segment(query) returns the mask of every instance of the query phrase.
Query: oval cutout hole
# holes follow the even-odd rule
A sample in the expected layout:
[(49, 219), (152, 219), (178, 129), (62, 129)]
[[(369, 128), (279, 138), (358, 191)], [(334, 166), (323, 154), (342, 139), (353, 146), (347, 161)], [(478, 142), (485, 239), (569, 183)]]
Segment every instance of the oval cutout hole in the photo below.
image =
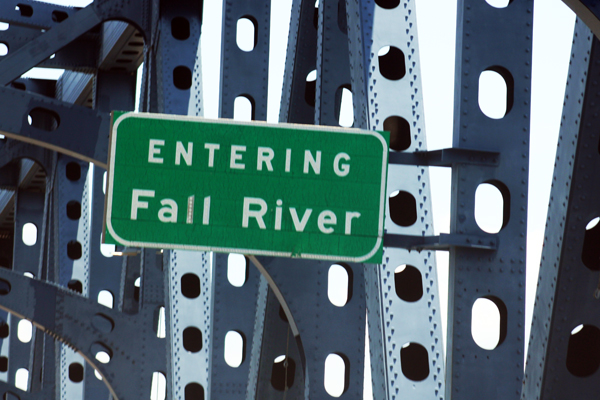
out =
[(347, 373), (348, 367), (347, 360), (339, 354), (332, 353), (326, 357), (324, 371), (324, 386), (327, 393), (333, 397), (339, 397), (347, 390), (349, 382), (347, 381), (348, 377)]
[(380, 7), (386, 9), (391, 9), (395, 8), (400, 4), (400, 0), (375, 0), (375, 3)]
[(228, 280), (232, 286), (237, 287), (242, 287), (245, 283), (247, 279), (248, 275), (248, 268), (247, 261), (246, 257), (240, 254), (235, 254), (233, 253), (228, 255), (227, 272), (227, 276)]
[(191, 88), (192, 84), (192, 74), (191, 70), (187, 67), (183, 66), (179, 66), (173, 69), (173, 83), (175, 87), (181, 90), (187, 90)]
[(245, 356), (245, 340), (242, 334), (236, 331), (230, 331), (225, 335), (224, 350), (224, 357), (225, 361), (230, 367), (235, 368), (239, 367), (243, 363)]
[(9, 294), (11, 290), (11, 286), (9, 282), (7, 280), (3, 279), (0, 278), (0, 295), (5, 295)]
[(314, 107), (316, 99), (316, 85), (317, 71), (313, 70), (308, 74), (306, 78), (305, 89), (305, 101), (309, 106)]
[(256, 46), (257, 42), (257, 27), (255, 21), (248, 16), (240, 18), (237, 22), (236, 29), (236, 43), (241, 50), (245, 52), (249, 52), (253, 50)]
[(92, 319), (92, 325), (102, 333), (110, 333), (114, 328), (114, 321), (109, 317), (101, 313), (97, 313)]
[(171, 22), (171, 32), (173, 37), (178, 40), (187, 40), (190, 36), (190, 24), (187, 18), (181, 17), (174, 17)]
[(194, 327), (188, 327), (184, 329), (182, 334), (183, 340), (183, 345), (184, 349), (190, 352), (195, 353), (201, 350), (203, 346), (202, 339), (202, 333), (198, 328)]
[(412, 194), (404, 191), (394, 191), (389, 198), (389, 214), (392, 221), (399, 226), (407, 227), (413, 225), (417, 220), (417, 211), (416, 200)]
[(4, 31), (8, 30), (10, 26), (9, 24), (4, 22), (0, 22), (0, 31)]
[(195, 382), (191, 382), (193, 383), (188, 383), (185, 387), (184, 396), (184, 400), (203, 400), (205, 399), (205, 395), (204, 388), (199, 384)]
[(600, 224), (598, 224), (600, 218), (596, 217), (588, 222), (584, 236), (581, 259), (584, 265), (589, 269), (593, 271), (597, 271), (600, 270), (600, 246), (598, 246), (600, 239)]
[(20, 368), (16, 371), (15, 376), (15, 387), (16, 387), (24, 391), (28, 391), (29, 381), (29, 373), (28, 369), (24, 368)]
[(68, 14), (66, 12), (60, 11), (56, 11), (56, 10), (52, 12), (52, 20), (55, 22), (59, 23), (67, 19), (68, 18)]
[(181, 292), (184, 297), (192, 299), (197, 298), (200, 294), (201, 287), (200, 282), (198, 275), (191, 273), (187, 273), (182, 276), (180, 281), (181, 287)]
[(0, 338), (4, 339), (8, 337), (10, 332), (10, 329), (8, 323), (5, 321), (0, 321)]
[(513, 1), (511, 0), (486, 0), (487, 3), (491, 6), (495, 8), (505, 8)]
[(66, 213), (68, 218), (72, 220), (76, 220), (80, 218), (81, 216), (81, 203), (77, 201), (69, 201), (66, 206)]
[(346, 128), (350, 128), (354, 123), (354, 106), (352, 103), (352, 91), (350, 90), (350, 86), (345, 85), (339, 87), (336, 92), (335, 97), (335, 116), (340, 126)]
[(165, 338), (166, 336), (166, 322), (165, 307), (163, 306), (159, 306), (155, 311), (154, 319), (155, 321), (155, 328), (156, 334), (158, 338)]
[(327, 292), (330, 302), (337, 307), (344, 307), (350, 299), (351, 295), (351, 286), (352, 282), (350, 270), (339, 264), (334, 264), (330, 266), (328, 273), (328, 288)]
[(493, 350), (503, 342), (506, 336), (507, 324), (507, 312), (506, 307), (502, 301), (494, 297), (483, 297), (477, 299), (472, 306), (471, 321), (471, 330), (472, 338), (479, 347), (486, 350)]
[(103, 256), (107, 258), (109, 258), (113, 257), (113, 254), (116, 250), (116, 246), (112, 244), (110, 244), (100, 243), (100, 251)]
[(19, 12), (21, 16), (26, 17), (31, 17), (33, 14), (33, 8), (29, 5), (27, 5), (19, 3), (15, 8), (15, 11)]
[(76, 292), (81, 294), (83, 289), (82, 282), (78, 280), (72, 279), (74, 280), (70, 280), (67, 284), (68, 289), (69, 289)]
[(69, 241), (67, 245), (67, 254), (69, 258), (73, 260), (77, 260), (81, 258), (82, 256), (82, 247), (80, 243), (76, 241)]
[(7, 44), (2, 42), (0, 42), (0, 56), (6, 56), (8, 53), (9, 49)]
[(8, 371), (8, 358), (5, 356), (0, 356), (0, 372), (4, 373)]
[(415, 302), (421, 299), (423, 295), (423, 291), (422, 274), (418, 269), (410, 265), (401, 265), (395, 269), (394, 277), (396, 293), (400, 299), (409, 302)]
[(94, 354), (95, 359), (99, 361), (101, 363), (105, 364), (109, 363), (112, 357), (112, 351), (102, 344), (100, 343), (94, 343), (91, 347), (92, 354)]
[(29, 112), (28, 117), (28, 122), (32, 127), (36, 128), (50, 132), (54, 131), (58, 129), (60, 125), (60, 119), (59, 115), (55, 112), (46, 108), (36, 107)]
[(338, 122), (339, 126), (344, 127), (350, 127), (354, 124), (353, 96), (349, 85), (344, 85), (339, 87), (336, 91), (335, 98), (335, 117)]
[(233, 119), (240, 121), (250, 121), (254, 119), (254, 107), (253, 102), (251, 98), (247, 96), (237, 96), (234, 101), (234, 108)]
[(383, 128), (385, 132), (386, 131), (390, 132), (390, 149), (397, 151), (401, 151), (405, 150), (409, 148), (411, 144), (411, 134), (410, 125), (407, 120), (401, 117), (397, 116), (390, 116), (384, 120)]
[(33, 326), (31, 322), (27, 320), (23, 319), (21, 319), (18, 324), (17, 329), (17, 336), (19, 340), (23, 343), (28, 343), (31, 341), (32, 337), (32, 330)]
[(166, 396), (166, 378), (164, 374), (160, 372), (153, 372), (152, 377), (151, 389), (150, 400), (165, 400)]
[(491, 67), (482, 72), (479, 77), (478, 98), (479, 107), (483, 114), (492, 119), (501, 119), (509, 112), (512, 107), (514, 88), (514, 83), (511, 74), (505, 69), (501, 67)]
[(101, 290), (98, 295), (98, 300), (97, 298), (98, 303), (104, 306), (112, 309), (114, 306), (114, 297), (112, 293), (110, 291), (106, 290)]
[(81, 363), (74, 362), (69, 365), (68, 372), (69, 379), (71, 382), (78, 383), (82, 382), (84, 377), (84, 370), (83, 365), (79, 364)]
[(81, 167), (79, 163), (75, 162), (68, 162), (65, 168), (65, 173), (68, 180), (72, 181), (76, 181), (80, 179), (81, 177)]
[(296, 368), (296, 364), (294, 360), (284, 355), (281, 355), (276, 358), (273, 363), (272, 367), (271, 380), (271, 384), (273, 388), (279, 391), (284, 391), (292, 387), (294, 383), (295, 372)]
[(569, 340), (566, 359), (566, 366), (569, 372), (575, 376), (580, 377), (586, 377), (595, 373), (600, 366), (600, 329), (592, 325), (580, 325), (572, 330)]
[(378, 52), (378, 57), (379, 71), (384, 78), (394, 81), (402, 79), (406, 74), (405, 55), (401, 50), (393, 46), (383, 46)]
[(429, 375), (429, 362), (427, 350), (421, 345), (413, 342), (404, 344), (400, 350), (401, 364), (401, 369), (406, 378), (413, 381), (421, 381), (426, 379)]
[(498, 233), (508, 223), (510, 208), (510, 196), (507, 188), (499, 182), (495, 181), (489, 181), (478, 186), (475, 193), (475, 207), (474, 214), (475, 220), (480, 229), (487, 233), (494, 234)]
[(32, 223), (27, 223), (23, 225), (22, 232), (22, 239), (23, 243), (27, 246), (32, 246), (36, 244), (37, 242), (37, 236), (38, 230), (36, 226)]

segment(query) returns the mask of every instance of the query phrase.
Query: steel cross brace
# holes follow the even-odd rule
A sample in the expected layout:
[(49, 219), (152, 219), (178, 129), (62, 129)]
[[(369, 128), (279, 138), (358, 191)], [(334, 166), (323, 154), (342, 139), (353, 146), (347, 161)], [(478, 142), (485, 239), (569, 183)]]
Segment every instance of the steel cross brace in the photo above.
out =
[[(138, 315), (127, 315), (103, 306), (93, 300), (84, 298), (73, 292), (50, 283), (28, 278), (10, 270), (1, 269), (0, 273), (1, 297), (1, 308), (19, 317), (30, 320), (39, 329), (75, 349), (101, 374), (115, 399), (138, 399), (144, 392), (149, 394), (151, 374), (155, 371), (165, 371), (166, 354), (163, 340), (156, 337), (156, 332), (153, 326), (154, 309), (142, 307)], [(110, 361), (105, 365), (95, 359), (98, 351), (106, 352), (110, 357)], [(152, 258), (153, 250), (145, 253), (145, 257)], [(156, 262), (146, 261), (146, 265), (152, 264), (157, 268)]]
[(521, 399), (596, 399), (598, 395), (598, 381), (600, 361), (600, 315), (599, 286), (600, 255), (598, 244), (600, 226), (591, 224), (600, 214), (600, 194), (597, 183), (600, 176), (598, 117), (600, 110), (598, 99), (598, 81), (600, 77), (600, 42), (578, 18), (575, 28), (553, 178), (535, 303)]

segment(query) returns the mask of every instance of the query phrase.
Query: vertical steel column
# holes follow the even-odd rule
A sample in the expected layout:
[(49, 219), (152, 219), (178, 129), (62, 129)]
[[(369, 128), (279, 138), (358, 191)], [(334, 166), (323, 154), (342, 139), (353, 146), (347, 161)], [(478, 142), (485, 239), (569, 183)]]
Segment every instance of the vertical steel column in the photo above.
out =
[[(248, 392), (255, 392), (256, 380), (256, 367), (259, 361), (252, 356), (260, 353), (261, 342), (253, 340), (254, 336), (258, 334), (262, 337), (262, 325), (264, 321), (264, 311), (266, 306), (267, 288), (266, 283), (257, 270), (245, 258), (245, 270), (240, 272), (245, 274), (245, 281), (241, 281), (241, 286), (235, 286), (229, 281), (228, 276), (229, 269), (235, 267), (227, 254), (213, 253), (212, 291), (211, 340), (210, 384), (210, 398), (214, 400), (221, 399), (246, 399)], [(225, 353), (233, 349), (227, 349), (225, 340), (228, 333), (239, 334), (243, 340), (242, 363), (236, 367), (231, 366), (226, 362)]]
[(597, 184), (600, 174), (598, 119), (600, 109), (598, 99), (598, 79), (600, 75), (600, 42), (579, 19), (576, 24), (560, 129), (538, 284), (528, 351), (522, 399), (594, 399), (598, 397), (598, 383), (600, 360), (600, 293), (599, 286), (600, 254), (598, 243), (600, 228), (598, 224), (600, 193)]
[[(247, 98), (252, 106), (252, 120), (266, 120), (268, 84), (270, 17), (270, 1), (264, 0), (249, 1), (237, 0), (223, 0), (223, 13), (222, 34), (220, 110), (219, 115), (223, 118), (234, 118), (234, 100), (240, 96)], [(254, 25), (254, 41), (255, 47), (250, 51), (245, 51), (238, 47), (236, 36), (238, 31), (238, 21), (245, 18)]]
[[(256, 389), (261, 341), (263, 328), (268, 286), (256, 269), (246, 262), (246, 279), (241, 287), (234, 287), (227, 278), (229, 263), (227, 255), (213, 254), (211, 334), (210, 395), (212, 399), (244, 399), (253, 397)], [(238, 117), (234, 111), (236, 97), (244, 97), (251, 103), (251, 113), (250, 118), (254, 120), (265, 120), (267, 111), (268, 73), (270, 28), (270, 1), (264, 0), (252, 2), (240, 0), (224, 0), (223, 8), (221, 66), (220, 117), (229, 118)], [(225, 362), (225, 335), (233, 330), (242, 336), (244, 343), (242, 364), (234, 369)], [(254, 47), (249, 51), (242, 50), (237, 44), (238, 24), (240, 20), (252, 24), (253, 29), (245, 34), (254, 34)]]
[[(210, 320), (210, 254), (204, 252), (166, 251), (167, 274), (165, 278), (166, 302), (170, 305), (166, 309), (167, 338), (169, 354), (166, 373), (168, 398), (203, 398), (208, 391)], [(202, 112), (202, 81), (200, 47), (203, 2), (187, 1), (177, 3), (161, 1), (158, 20), (159, 30), (155, 33), (156, 48), (152, 48), (144, 68), (145, 89), (143, 90), (141, 103), (149, 105), (149, 111), (173, 114), (201, 116)]]
[[(324, 261), (262, 257), (257, 258), (283, 296), (298, 330), (296, 339), (300, 360), (295, 360), (296, 368), (304, 367), (304, 384), (304, 398), (318, 399), (331, 397), (325, 387), (325, 363), (328, 356), (333, 354), (341, 357), (344, 363), (344, 386), (339, 399), (359, 399), (363, 397), (364, 364), (365, 350), (364, 346), (366, 309), (365, 309), (363, 265), (350, 263), (336, 264), (346, 271), (348, 279), (347, 294), (347, 301), (344, 305), (332, 303), (328, 294), (329, 284), (334, 286), (340, 282), (330, 282), (329, 277), (330, 267), (336, 263)], [(263, 360), (275, 369), (274, 360)]]
[(262, 400), (280, 400), (284, 395), (286, 399), (295, 400), (306, 399), (305, 392), (303, 361), (294, 335), (283, 309), (273, 291), (269, 289), (267, 297), (267, 302), (262, 340), (264, 344), (261, 349), (260, 360), (260, 370), (258, 374), (257, 390), (254, 398)]
[(160, 11), (159, 30), (156, 34), (157, 36), (158, 47), (154, 56), (156, 57), (157, 79), (158, 110), (162, 113), (198, 116), (202, 114), (202, 81), (200, 47), (200, 39), (202, 19), (202, 1), (194, 1), (189, 0), (176, 2), (161, 1)]
[(316, 87), (315, 110), (315, 124), (322, 125), (339, 126), (340, 112), (343, 88), (351, 90), (350, 79), (346, 9), (346, 0), (321, 0), (319, 4), (318, 17)]
[[(435, 253), (427, 250), (419, 252), (386, 247), (384, 254), (384, 262), (381, 266), (366, 265), (365, 273), (373, 390), (374, 399), (395, 399), (410, 391), (411, 397), (443, 399), (444, 387), (444, 363)], [(403, 1), (393, 8), (389, 3), (367, 0), (349, 0), (348, 5), (348, 32), (349, 36), (355, 121), (361, 128), (390, 131), (390, 150), (411, 152), (426, 151), (426, 144), (415, 2)], [(386, 233), (429, 236), (434, 235), (428, 169), (420, 166), (389, 165), (388, 170), (388, 200), (385, 225)]]
[[(89, 164), (64, 155), (59, 155), (55, 172), (54, 219), (56, 258), (56, 263), (58, 275), (57, 283), (79, 293), (88, 298), (89, 288), (90, 212), (91, 211), (90, 196), (91, 184)], [(61, 343), (59, 347), (60, 360), (58, 364), (58, 378), (60, 382), (60, 399), (83, 398), (84, 388), (80, 380), (71, 373), (74, 364), (84, 365), (83, 357), (67, 346)]]
[[(44, 192), (34, 192), (28, 191), (24, 188), (20, 188), (16, 191), (15, 208), (15, 220), (13, 262), (12, 270), (24, 274), (31, 274), (32, 279), (37, 274), (40, 264), (42, 252), (42, 238), (43, 214), (45, 199)], [(32, 372), (32, 357), (37, 330), (31, 326), (31, 335), (28, 340), (26, 325), (30, 326), (28, 321), (23, 321), (13, 314), (9, 318), (9, 323), (12, 333), (9, 337), (8, 378), (10, 383), (16, 384), (16, 373), (20, 369), (26, 369), (30, 376)], [(19, 183), (26, 174), (30, 174), (31, 169), (37, 169), (30, 160), (20, 160), (19, 165)], [(34, 242), (24, 243), (24, 226), (31, 223), (36, 227)], [(17, 333), (22, 330), (23, 337)], [(33, 239), (29, 236), (28, 240)]]
[(172, 398), (208, 398), (209, 388), (209, 379), (211, 375), (210, 362), (211, 302), (212, 294), (210, 253), (185, 251), (170, 251), (168, 292), (170, 297), (170, 309), (167, 310), (169, 317), (167, 322), (170, 327), (170, 355), (168, 380), (172, 386)]
[[(284, 122), (314, 124), (314, 113), (316, 90), (317, 27), (318, 15), (318, 9), (311, 0), (293, 0), (283, 85), (279, 121)], [(309, 79), (310, 71), (315, 71), (315, 76)]]
[[(475, 219), (475, 192), (479, 185), (488, 183), (496, 187), (503, 196), (502, 227), (496, 235), (498, 246), (496, 251), (481, 250), (474, 248), (452, 248), (450, 254), (448, 340), (446, 396), (453, 399), (492, 398), (519, 398), (523, 371), (526, 238), (529, 143), (529, 128), (532, 19), (533, 5), (531, 0), (518, 0), (510, 2), (505, 8), (496, 8), (483, 1), (473, 2), (460, 0), (458, 12), (456, 67), (455, 120), (453, 147), (501, 152), (499, 167), (459, 165), (452, 170), (451, 233), (459, 235), (468, 234), (494, 238), (481, 230)], [(476, 344), (471, 333), (473, 304), (477, 299), (487, 299), (494, 303), (500, 315), (499, 342), (494, 350), (486, 350)], [(479, 75), (485, 71), (493, 71), (501, 76), (507, 87), (505, 116), (497, 119), (485, 116), (478, 105)]]
[[(112, 297), (113, 309), (122, 303), (123, 291), (121, 287), (121, 280), (123, 261), (122, 257), (114, 257), (108, 253), (108, 248), (102, 253), (101, 246), (101, 239), (104, 211), (105, 170), (92, 165), (90, 175), (90, 202), (89, 214), (90, 222), (89, 271), (89, 285), (88, 298), (98, 300), (100, 295), (107, 296), (107, 291)], [(108, 112), (114, 110), (133, 110), (135, 95), (135, 74), (128, 72), (110, 72), (99, 70), (96, 75), (94, 82), (94, 105), (96, 109)], [(83, 398), (87, 400), (105, 399), (109, 396), (109, 392), (105, 384), (96, 377), (94, 369), (84, 362), (84, 391)], [(80, 368), (77, 364), (72, 368)]]

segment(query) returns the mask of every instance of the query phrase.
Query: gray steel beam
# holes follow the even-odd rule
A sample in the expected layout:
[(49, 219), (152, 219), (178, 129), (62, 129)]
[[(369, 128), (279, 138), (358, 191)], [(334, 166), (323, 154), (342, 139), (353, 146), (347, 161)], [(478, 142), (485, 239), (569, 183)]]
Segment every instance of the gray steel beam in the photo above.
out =
[(340, 112), (343, 88), (350, 90), (350, 63), (348, 49), (347, 22), (346, 17), (346, 0), (323, 0), (319, 2), (316, 65), (315, 124), (322, 125), (339, 126)]
[(293, 400), (305, 399), (305, 371), (303, 367), (303, 357), (300, 353), (296, 339), (281, 305), (273, 291), (269, 289), (268, 294), (263, 335), (261, 339), (265, 345), (261, 346), (260, 361), (260, 370), (257, 377), (257, 383), (256, 394), (253, 398), (266, 400), (271, 399), (276, 400), (282, 398), (282, 392), (286, 399)]
[[(78, 106), (11, 88), (0, 87), (0, 133), (13, 139), (20, 140), (82, 159), (102, 166), (106, 164), (110, 118), (109, 114), (94, 111), (82, 106)], [(43, 116), (49, 116), (57, 122), (50, 129), (43, 129), (30, 125), (27, 121), (27, 117), (35, 109)], [(81, 126), (86, 126), (85, 136), (79, 134)]]
[[(316, 89), (317, 28), (316, 23), (318, 16), (318, 11), (313, 1), (305, 0), (293, 0), (286, 61), (282, 92), (280, 114), (279, 121), (284, 122), (314, 124), (314, 113)], [(307, 81), (308, 76), (311, 71), (315, 71), (315, 80)]]
[[(348, 1), (348, 28), (355, 121), (360, 128), (390, 131), (390, 164), (388, 168), (388, 202), (386, 210), (383, 265), (366, 265), (365, 279), (368, 316), (373, 393), (375, 399), (413, 398), (418, 399), (444, 399), (444, 364), (441, 321), (435, 252), (426, 250), (425, 242), (432, 239), (436, 242), (431, 248), (447, 248), (461, 239), (443, 235), (433, 238), (433, 222), (428, 169), (424, 165), (450, 165), (457, 161), (489, 159), (489, 155), (473, 154), (455, 149), (427, 152), (425, 134), (416, 11), (414, 1), (396, 4), (367, 1)], [(401, 238), (417, 243), (418, 252), (394, 248), (395, 240)], [(400, 190), (415, 203), (395, 203), (394, 196)], [(414, 215), (414, 218), (399, 222), (396, 217), (400, 209), (402, 213)]]
[[(141, 299), (146, 298), (148, 307), (143, 307), (137, 315), (124, 314), (101, 305), (94, 301), (52, 284), (28, 278), (9, 270), (1, 270), (0, 279), (4, 288), (1, 308), (31, 321), (40, 329), (75, 349), (102, 374), (113, 396), (117, 399), (135, 399), (149, 396), (151, 375), (155, 371), (164, 371), (166, 356), (164, 349), (164, 339), (157, 338), (153, 320), (157, 304), (163, 302), (162, 285), (141, 284)], [(143, 257), (144, 272), (155, 276), (162, 274), (160, 262), (161, 256), (155, 256), (156, 250), (149, 250)], [(111, 360), (105, 365), (95, 359), (97, 351), (103, 351), (109, 354)], [(158, 282), (151, 278), (150, 282)]]
[(575, 29), (552, 184), (540, 270), (527, 357), (527, 363), (521, 399), (597, 399), (600, 358), (600, 319), (598, 273), (598, 233), (600, 226), (590, 224), (600, 213), (599, 207), (600, 193), (595, 184), (600, 174), (599, 135), (596, 127), (599, 109), (597, 100), (600, 54), (600, 42), (578, 18)]
[[(345, 378), (339, 399), (360, 399), (363, 395), (365, 318), (366, 314), (363, 269), (363, 264), (338, 264), (348, 273), (347, 302), (341, 306), (332, 303), (327, 293), (329, 285), (337, 284), (329, 280), (329, 269), (335, 263), (324, 261), (314, 261), (267, 257), (257, 257), (258, 266), (267, 277), (272, 287), (276, 288), (284, 301), (283, 305), (292, 332), (295, 336), (300, 360), (294, 360), (297, 368), (301, 366), (304, 370), (304, 379), (298, 383), (304, 383), (304, 398), (327, 398), (331, 396), (325, 388), (325, 362), (328, 356), (334, 354), (340, 356), (344, 363)], [(274, 359), (266, 359), (262, 362), (274, 368)], [(290, 393), (297, 395), (299, 388)], [(279, 337), (287, 340), (287, 334)]]
[[(531, 85), (531, 48), (533, 5), (531, 0), (512, 1), (504, 8), (496, 8), (485, 2), (459, 1), (457, 31), (455, 118), (453, 147), (500, 152), (502, 159), (498, 167), (458, 165), (452, 171), (451, 232), (462, 235), (484, 234), (475, 219), (475, 190), (483, 183), (493, 184), (502, 195), (504, 206), (497, 213), (501, 215), (502, 226), (497, 234), (498, 248), (491, 254), (484, 250), (457, 248), (450, 250), (448, 338), (446, 396), (453, 399), (490, 398), (519, 398), (523, 373), (525, 285), (528, 178), (530, 95)], [(494, 303), (499, 315), (498, 344), (492, 351), (478, 346), (472, 335), (472, 312), (474, 303), (479, 299), (487, 299)], [(501, 76), (507, 87), (504, 117), (490, 118), (480, 110), (479, 84), (480, 74), (485, 71), (493, 71)]]
[(2, 21), (19, 26), (32, 27), (43, 29), (48, 29), (57, 25), (74, 14), (78, 10), (72, 7), (68, 7), (36, 1), (28, 0), (4, 0), (0, 5), (0, 13)]
[[(265, 0), (251, 2), (239, 0), (224, 0), (223, 5), (222, 42), (221, 67), (220, 118), (234, 118), (234, 101), (239, 96), (245, 96), (252, 105), (252, 120), (266, 120), (268, 83), (270, 18), (270, 2)], [(246, 18), (254, 24), (255, 46), (251, 51), (244, 51), (238, 47), (236, 39), (238, 19)]]

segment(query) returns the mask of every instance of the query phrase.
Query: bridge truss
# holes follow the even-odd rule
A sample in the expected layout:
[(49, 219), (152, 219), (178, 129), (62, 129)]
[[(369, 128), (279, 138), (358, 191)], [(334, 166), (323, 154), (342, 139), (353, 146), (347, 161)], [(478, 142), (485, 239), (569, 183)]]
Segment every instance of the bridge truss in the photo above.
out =
[[(458, 0), (453, 147), (429, 152), (426, 145), (415, 0), (293, 0), (280, 110), (280, 122), (338, 125), (344, 91), (352, 92), (355, 127), (391, 131), (383, 264), (336, 264), (320, 261), (234, 255), (119, 247), (107, 254), (101, 243), (110, 110), (135, 110), (137, 70), (143, 61), (139, 107), (144, 112), (202, 116), (203, 108), (201, 35), (216, 35), (202, 30), (203, 3), (197, 0), (96, 0), (82, 10), (29, 0), (1, 0), (0, 19), (10, 25), (0, 36), (8, 54), (0, 57), (0, 205), (0, 343), (0, 391), (6, 399), (142, 399), (150, 397), (192, 399), (362, 399), (367, 346), (374, 399), (595, 399), (600, 358), (599, 258), (598, 191), (593, 183), (600, 172), (597, 99), (600, 56), (597, 40), (583, 21), (576, 25), (529, 347), (525, 355), (525, 297), (533, 0), (510, 0), (504, 8), (479, 1)], [(252, 120), (267, 119), (271, 1), (223, 0), (219, 118), (234, 118), (238, 101), (248, 101)], [(430, 166), (451, 168), (452, 180), (450, 234), (434, 234), (429, 175)], [(492, 234), (482, 230), (475, 219), (475, 191), (482, 184), (493, 185), (502, 195), (501, 228)], [(473, 304), (482, 299), (493, 303), (499, 313), (498, 340), (493, 349), (479, 347), (471, 332)], [(486, 70), (502, 76), (507, 88), (504, 116), (491, 118), (481, 112), (478, 101), (479, 77)], [(435, 254), (439, 249), (450, 253), (447, 344), (444, 349)], [(565, 0), (594, 32), (600, 10), (593, 0)], [(58, 81), (20, 78), (36, 65), (67, 70)], [(336, 269), (343, 277), (344, 302), (334, 305), (328, 294)], [(325, 375), (328, 362), (340, 361), (341, 387), (332, 390)], [(240, 49), (236, 35), (241, 23), (252, 25), (251, 49)], [(238, 338), (242, 345), (231, 351), (231, 338)], [(22, 233), (30, 228), (35, 231), (33, 242)], [(33, 325), (30, 335), (22, 334), (30, 321)]]

